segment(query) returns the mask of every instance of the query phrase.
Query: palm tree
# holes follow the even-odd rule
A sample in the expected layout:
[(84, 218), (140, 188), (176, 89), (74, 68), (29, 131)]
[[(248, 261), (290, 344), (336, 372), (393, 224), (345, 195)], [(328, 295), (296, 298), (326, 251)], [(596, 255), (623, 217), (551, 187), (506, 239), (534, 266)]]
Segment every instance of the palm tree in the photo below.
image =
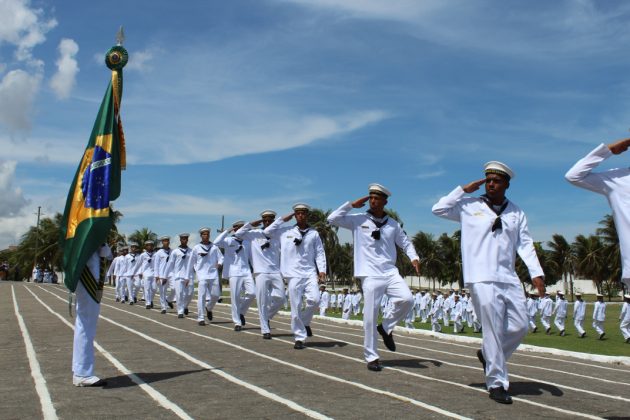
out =
[(435, 279), (439, 277), (443, 267), (443, 263), (438, 243), (433, 238), (431, 234), (423, 232), (419, 232), (413, 237), (412, 242), (420, 258), (420, 264), (421, 274), (425, 276), (428, 280), (433, 280), (433, 290), (435, 290)]
[(548, 241), (547, 245), (551, 248), (549, 252), (549, 265), (551, 269), (562, 277), (564, 284), (564, 292), (567, 293), (567, 281), (569, 285), (571, 299), (573, 302), (574, 298), (573, 279), (576, 260), (571, 246), (561, 234), (554, 234), (552, 237), (552, 241)]
[(602, 226), (596, 230), (596, 234), (601, 238), (604, 248), (603, 252), (608, 262), (610, 273), (610, 277), (606, 280), (607, 291), (610, 297), (616, 293), (620, 284), (622, 274), (621, 269), (622, 264), (621, 259), (621, 255), (618, 235), (612, 215), (605, 215), (603, 219), (598, 223)]
[[(404, 278), (410, 275), (415, 274), (415, 270), (412, 265), (410, 261), (402, 250), (397, 246), (397, 254), (396, 267), (398, 268), (400, 275)], [(397, 212), (392, 209), (385, 209), (385, 213), (386, 213), (388, 217), (396, 221), (400, 224), (401, 228), (404, 226), (404, 223)]]
[(328, 261), (328, 273), (331, 278), (334, 278), (337, 262), (334, 257), (339, 245), (337, 233), (338, 227), (328, 224), (327, 218), (331, 211), (332, 210), (325, 211), (315, 208), (309, 212), (308, 221), (309, 225), (318, 232), (322, 241)]
[(460, 289), (464, 288), (463, 280), (463, 276), (461, 250), (461, 230), (456, 230), (451, 237), (445, 233), (440, 236), (437, 241), (442, 268), (440, 277), (444, 279), (449, 279), (449, 283), (453, 281), (453, 279), (458, 282)]
[(578, 235), (575, 240), (572, 246), (576, 257), (576, 273), (585, 278), (591, 278), (595, 284), (598, 292), (602, 293), (602, 285), (605, 279), (609, 276), (610, 270), (604, 252), (604, 245), (602, 241), (598, 236), (592, 235), (588, 237), (582, 235)]
[(129, 236), (129, 240), (138, 244), (141, 249), (145, 241), (157, 241), (157, 234), (152, 231), (147, 227), (143, 227), (142, 229), (136, 230), (131, 234)]

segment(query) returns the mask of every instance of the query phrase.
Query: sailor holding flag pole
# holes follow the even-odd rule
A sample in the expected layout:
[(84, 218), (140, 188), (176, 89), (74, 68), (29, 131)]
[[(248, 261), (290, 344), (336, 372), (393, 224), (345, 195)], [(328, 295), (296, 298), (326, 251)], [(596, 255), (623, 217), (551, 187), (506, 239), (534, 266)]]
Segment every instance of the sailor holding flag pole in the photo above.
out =
[(101, 258), (112, 259), (111, 251), (105, 242), (114, 222), (111, 202), (119, 197), (121, 188), (121, 170), (125, 170), (126, 160), (124, 137), (119, 114), (122, 92), (122, 70), (128, 59), (128, 53), (123, 47), (124, 36), (122, 26), (117, 35), (117, 44), (106, 53), (105, 60), (107, 66), (111, 71), (111, 78), (100, 107), (89, 140), (78, 167), (70, 188), (61, 225), (60, 244), (63, 251), (64, 282), (69, 291), (76, 293), (76, 316), (74, 334), (72, 369), (74, 386), (104, 386), (107, 382), (94, 375), (94, 341), (104, 281)]

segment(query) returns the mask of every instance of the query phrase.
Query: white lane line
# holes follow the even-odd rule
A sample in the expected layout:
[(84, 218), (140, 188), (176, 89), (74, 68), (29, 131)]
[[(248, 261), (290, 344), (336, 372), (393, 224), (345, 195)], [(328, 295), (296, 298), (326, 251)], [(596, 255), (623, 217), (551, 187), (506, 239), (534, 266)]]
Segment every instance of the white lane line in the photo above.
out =
[[(454, 382), (431, 377), (410, 372), (401, 369), (390, 367), (385, 367), (387, 369), (410, 376), (444, 384), (456, 386), (468, 390), (472, 390), (487, 395), (487, 391), (483, 389), (477, 388)], [(513, 400), (525, 403), (542, 409), (546, 409), (562, 413), (570, 416), (574, 416), (592, 419), (602, 419), (600, 417), (584, 413), (577, 412), (543, 404), (513, 396)], [(361, 359), (315, 348), (309, 347), (306, 349), (360, 363), (364, 365), (365, 361)], [(116, 308), (110, 305), (106, 305), (123, 312), (162, 325), (168, 328), (179, 330), (179, 329), (132, 312)], [(202, 337), (211, 340), (218, 340), (211, 337), (185, 330), (182, 330), (190, 334)], [(213, 327), (222, 329), (231, 330), (231, 328), (214, 324), (209, 324)], [(273, 340), (293, 345), (293, 342), (276, 338)], [(259, 334), (247, 331), (242, 331), (241, 333), (255, 335)], [(195, 319), (186, 318), (191, 321)], [(413, 357), (417, 357), (417, 355), (410, 355)], [(173, 313), (168, 315), (175, 316)], [(320, 334), (318, 337), (322, 337)], [(347, 343), (353, 345), (353, 343)], [(247, 348), (245, 351), (249, 351)], [(226, 344), (231, 345), (231, 343)], [(259, 353), (254, 353), (260, 355)]]
[(35, 383), (35, 387), (39, 398), (44, 420), (54, 420), (58, 418), (47, 387), (46, 385), (46, 381), (41, 372), (40, 366), (37, 359), (35, 350), (23, 319), (20, 313), (13, 285), (11, 287), (15, 313), (21, 333), (24, 342), (32, 376)]
[[(385, 367), (385, 369), (391, 370), (405, 375), (454, 386), (483, 393), (487, 396), (487, 390), (478, 388), (463, 384), (441, 379), (423, 375), (397, 368), (391, 367)], [(550, 410), (573, 416), (592, 419), (603, 419), (602, 417), (560, 408), (513, 396), (513, 400), (538, 407), (538, 408)], [(311, 347), (306, 349), (318, 352), (323, 353), (344, 359), (360, 363), (365, 364), (364, 360), (329, 351)], [(231, 330), (231, 328), (213, 324), (210, 325), (214, 327)], [(284, 340), (277, 338), (273, 339), (277, 341), (293, 344), (291, 341)], [(326, 338), (335, 341), (339, 340), (317, 334), (317, 337)], [(257, 335), (255, 332), (243, 331), (241, 333)], [(419, 357), (416, 355), (411, 355), (397, 352), (397, 354), (401, 354), (410, 356), (414, 358)], [(353, 346), (362, 347), (362, 345), (357, 345), (353, 343), (344, 342)], [(290, 331), (286, 329), (280, 329), (284, 331)]]
[[(251, 384), (218, 369), (204, 362), (189, 355), (185, 352), (164, 342), (149, 336), (110, 319), (102, 315), (98, 316), (103, 320), (164, 348), (205, 369), (235, 384), (246, 388), (266, 398), (284, 405), (295, 411), (311, 418), (323, 420), (331, 420), (333, 419), (320, 413), (302, 406), (292, 401), (279, 396), (255, 385)], [(113, 306), (101, 303), (101, 304), (126, 313), (133, 313), (113, 307)], [(42, 288), (45, 291), (63, 301), (63, 299), (53, 293)], [(173, 329), (179, 330), (173, 326)]]
[[(278, 359), (217, 338), (172, 326), (138, 314), (110, 305), (104, 305), (113, 309), (159, 325), (164, 327), (212, 341), (214, 341), (280, 364), (300, 370), (307, 373), (340, 383), (357, 387), (363, 390), (393, 398), (397, 400), (415, 405), (451, 418), (460, 419), (467, 419), (467, 417), (456, 414), (411, 398), (362, 384), (308, 369), (308, 368)], [(129, 329), (132, 333), (141, 334), (134, 330)], [(187, 320), (197, 322), (191, 318), (187, 318)], [(220, 327), (230, 330), (232, 328), (224, 327)], [(168, 314), (174, 317), (176, 314)], [(279, 341), (288, 342), (283, 340), (276, 340)], [(121, 326), (126, 329), (128, 327), (123, 326)], [(109, 322), (115, 323), (114, 320)]]
[[(130, 371), (119, 361), (95, 341), (94, 344), (95, 348), (111, 363), (122, 373), (127, 376), (161, 406), (166, 409), (171, 411), (181, 419), (188, 420), (194, 420), (186, 412), (159, 392), (142, 380), (141, 378)], [(74, 330), (74, 326), (60, 315), (54, 311), (35, 294), (28, 288), (25, 289), (45, 308), (52, 314), (73, 330)]]
[[(514, 378), (522, 379), (534, 382), (541, 383), (563, 388), (569, 390), (585, 393), (599, 397), (612, 399), (626, 402), (630, 402), (629, 398), (587, 390), (544, 380), (511, 373), (510, 376)], [(442, 360), (432, 359), (443, 364), (447, 365), (475, 370), (482, 370), (482, 368)], [(443, 353), (459, 357), (463, 356), (456, 353), (452, 353), (444, 351), (440, 351), (427, 348), (421, 348), (428, 352), (436, 352)], [(335, 334), (342, 334), (363, 339), (363, 335), (341, 332), (332, 332)], [(396, 352), (397, 354), (412, 357), (420, 357), (416, 354), (404, 353), (400, 352)], [(335, 341), (339, 340), (333, 337), (325, 336), (318, 334), (319, 337)], [(345, 341), (348, 344), (354, 346), (363, 348), (363, 344), (359, 344)], [(420, 349), (421, 347), (412, 346), (415, 348)], [(328, 333), (332, 333), (329, 330)]]

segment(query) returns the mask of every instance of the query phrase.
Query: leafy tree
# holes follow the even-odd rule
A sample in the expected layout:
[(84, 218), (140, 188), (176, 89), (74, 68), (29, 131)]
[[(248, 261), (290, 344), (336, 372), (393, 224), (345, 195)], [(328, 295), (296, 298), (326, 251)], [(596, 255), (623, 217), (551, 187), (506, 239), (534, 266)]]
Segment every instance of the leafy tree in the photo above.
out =
[(435, 290), (435, 281), (443, 271), (444, 262), (437, 242), (433, 238), (431, 234), (423, 232), (419, 232), (413, 237), (412, 242), (416, 251), (420, 257), (420, 266), (421, 274), (428, 279), (433, 281), (433, 290)]
[(575, 268), (576, 260), (575, 255), (571, 246), (561, 234), (554, 234), (552, 237), (552, 241), (548, 241), (547, 244), (550, 248), (548, 252), (548, 263), (549, 267), (553, 272), (555, 276), (559, 276), (563, 279), (564, 285), (564, 290), (565, 294), (568, 292), (567, 287), (567, 282), (569, 287), (569, 291), (572, 301), (574, 298), (573, 281), (573, 277), (575, 273)]

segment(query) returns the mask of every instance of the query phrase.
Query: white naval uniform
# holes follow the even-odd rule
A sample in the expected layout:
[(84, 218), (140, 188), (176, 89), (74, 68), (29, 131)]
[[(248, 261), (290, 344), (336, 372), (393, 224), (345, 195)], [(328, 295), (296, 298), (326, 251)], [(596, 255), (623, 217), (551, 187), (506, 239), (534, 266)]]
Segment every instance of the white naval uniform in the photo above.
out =
[(603, 330), (605, 318), (606, 303), (604, 302), (596, 301), (594, 305), (593, 322), (592, 326), (596, 331), (600, 335), (604, 334), (604, 328)]
[(336, 309), (337, 301), (337, 294), (333, 292), (331, 292), (330, 295), (330, 307), (333, 311)]
[[(161, 310), (167, 310), (169, 301), (168, 299), (169, 277), (170, 277), (166, 270), (167, 263), (171, 252), (170, 248), (162, 248), (155, 252), (153, 258), (154, 266), (154, 272), (158, 280), (156, 285), (160, 295), (160, 302)], [(173, 286), (170, 292), (171, 299), (174, 299), (174, 294), (175, 290)]]
[(337, 299), (337, 307), (342, 310), (343, 309), (344, 301), (345, 297), (347, 296), (342, 293), (339, 293)]
[(555, 318), (554, 323), (557, 329), (562, 333), (565, 329), (565, 322), (567, 315), (568, 303), (566, 299), (562, 299), (558, 297), (556, 300), (553, 312), (555, 313)]
[(232, 319), (235, 326), (242, 326), (241, 316), (245, 316), (252, 302), (256, 295), (256, 288), (253, 279), (250, 267), (250, 241), (240, 239), (233, 235), (229, 237), (230, 231), (225, 229), (215, 240), (215, 245), (224, 249), (224, 263), (222, 271), (222, 278), (229, 280), (230, 290)]
[(581, 336), (585, 334), (585, 331), (583, 327), (583, 323), (585, 318), (586, 309), (586, 305), (585, 301), (581, 300), (582, 301), (576, 300), (574, 303), (573, 315), (574, 321), (574, 325), (576, 329)]
[(423, 294), (421, 294), (419, 301), (419, 306), (420, 312), (419, 316), (421, 320), (422, 324), (427, 322), (428, 314), (428, 310), (431, 300), (430, 296), (426, 292)]
[(155, 265), (153, 260), (154, 256), (154, 252), (149, 252), (145, 250), (140, 256), (140, 262), (137, 273), (141, 276), (143, 282), (144, 292), (144, 297), (146, 306), (153, 306), (153, 300), (156, 290), (155, 271), (154, 269)]
[[(413, 306), (413, 300), (412, 293), (396, 267), (396, 244), (402, 249), (411, 260), (419, 260), (417, 253), (399, 223), (389, 217), (382, 219), (373, 218), (369, 213), (351, 214), (352, 204), (347, 202), (330, 214), (327, 219), (330, 224), (351, 230), (353, 235), (354, 245), (354, 276), (361, 279), (364, 298), (364, 359), (369, 362), (379, 359), (377, 348), (378, 344), (377, 320), (379, 307), (385, 294), (389, 297), (388, 301), (392, 306), (391, 310), (385, 310), (381, 324), (387, 334), (391, 333), (398, 322), (409, 313)], [(377, 229), (374, 219), (379, 223), (384, 223), (380, 228), (380, 239), (374, 239), (371, 233)]]
[(453, 332), (458, 333), (462, 332), (464, 327), (463, 324), (463, 304), (461, 300), (454, 303), (451, 310), (451, 319), (454, 323), (454, 328)]
[(614, 155), (605, 144), (601, 144), (579, 161), (565, 174), (565, 178), (574, 185), (606, 196), (613, 213), (613, 217), (618, 236), (622, 260), (622, 281), (630, 289), (630, 207), (628, 203), (630, 199), (630, 168), (626, 167), (596, 173), (591, 171), (604, 161)]
[(362, 300), (362, 295), (359, 291), (353, 295), (352, 300), (352, 306), (353, 314), (357, 316), (360, 312), (360, 304)]
[(218, 266), (223, 263), (223, 256), (218, 247), (211, 242), (206, 243), (208, 244), (200, 243), (195, 245), (192, 250), (191, 263), (198, 282), (197, 288), (198, 292), (197, 299), (197, 321), (204, 321), (206, 313), (204, 310), (211, 311), (221, 296), (219, 281)]
[(442, 329), (439, 321), (442, 317), (441, 307), (441, 303), (439, 302), (437, 296), (436, 299), (431, 301), (433, 302), (429, 314), (431, 325), (431, 330), (434, 332), (441, 332)]
[(126, 262), (125, 266), (125, 270), (123, 274), (126, 280), (127, 291), (127, 295), (130, 301), (130, 304), (133, 304), (137, 296), (137, 292), (136, 281), (138, 278), (137, 272), (138, 272), (140, 265), (140, 261), (139, 254), (134, 254), (130, 252), (125, 257)]
[(124, 288), (126, 281), (122, 276), (123, 269), (125, 264), (124, 259), (125, 256), (121, 254), (114, 258), (110, 266), (109, 270), (111, 270), (112, 274), (115, 278), (115, 297), (121, 300), (124, 300)]
[(413, 323), (415, 319), (415, 310), (414, 305), (412, 305), (409, 311), (404, 318), (404, 323), (406, 328), (415, 329)]
[[(81, 281), (82, 280), (78, 280), (75, 292), (76, 296), (76, 314), (74, 332), (72, 362), (72, 371), (74, 376), (83, 377), (90, 377), (94, 375), (94, 341), (100, 309), (100, 304), (95, 301), (88, 293)], [(94, 277), (98, 281), (100, 274), (100, 258), (112, 259), (111, 249), (107, 245), (103, 245), (94, 253), (89, 258), (86, 264), (88, 268)]]
[(330, 301), (330, 293), (326, 291), (323, 291), (320, 295), (319, 312), (320, 316), (325, 316), (326, 314), (326, 309), (328, 308)]
[(527, 301), (527, 312), (529, 319), (529, 327), (531, 331), (533, 331), (537, 328), (536, 323), (536, 315), (538, 311), (538, 307), (537, 300), (534, 299), (528, 296)]
[(452, 308), (454, 304), (454, 301), (453, 294), (451, 294), (446, 298), (445, 298), (442, 306), (443, 318), (443, 322), (444, 326), (450, 326), (450, 313)]
[(269, 322), (277, 313), (285, 301), (284, 283), (280, 269), (280, 243), (278, 235), (265, 236), (263, 229), (254, 229), (250, 223), (247, 223), (234, 234), (238, 238), (249, 242), (256, 289), (256, 297), (259, 314), (261, 330), (262, 334), (270, 333)]
[(622, 308), (620, 316), (620, 329), (622, 333), (624, 340), (628, 340), (630, 337), (630, 305), (628, 302), (624, 302)]
[(553, 302), (551, 298), (547, 296), (543, 298), (540, 304), (541, 322), (545, 330), (545, 331), (549, 331), (551, 327), (551, 318), (553, 311)]
[[(291, 324), (295, 341), (305, 341), (307, 336), (305, 327), (310, 325), (315, 310), (319, 303), (318, 273), (326, 273), (327, 263), (324, 248), (320, 237), (317, 231), (310, 226), (306, 232), (300, 230), (297, 225), (282, 227), (283, 219), (279, 218), (266, 228), (263, 232), (268, 236), (278, 236), (281, 246), (281, 272), (284, 278), (288, 280), (291, 305)], [(307, 303), (301, 308), (304, 297)], [(297, 246), (295, 240), (303, 241)]]
[(192, 252), (190, 247), (183, 248), (180, 246), (171, 251), (167, 265), (163, 271), (172, 277), (175, 285), (175, 291), (177, 303), (177, 313), (183, 315), (188, 304), (191, 298), (190, 293), (190, 286), (193, 281)]
[(463, 187), (459, 186), (442, 198), (434, 205), (432, 210), (435, 215), (461, 223), (461, 240), (464, 283), (471, 291), (475, 312), (480, 319), (483, 330), (482, 351), (486, 361), (486, 384), (488, 389), (502, 386), (506, 391), (509, 387), (507, 361), (528, 331), (528, 320), (525, 300), (520, 281), (515, 271), (515, 261), (517, 252), (527, 267), (532, 278), (544, 275), (534, 249), (533, 241), (528, 231), (526, 217), (522, 210), (510, 201), (501, 215), (502, 229), (491, 230), (497, 216), (480, 197), (465, 197)]
[(352, 297), (349, 293), (348, 295), (341, 295), (345, 298), (341, 301), (343, 302), (342, 309), (342, 319), (348, 320), (350, 317), (352, 310)]

